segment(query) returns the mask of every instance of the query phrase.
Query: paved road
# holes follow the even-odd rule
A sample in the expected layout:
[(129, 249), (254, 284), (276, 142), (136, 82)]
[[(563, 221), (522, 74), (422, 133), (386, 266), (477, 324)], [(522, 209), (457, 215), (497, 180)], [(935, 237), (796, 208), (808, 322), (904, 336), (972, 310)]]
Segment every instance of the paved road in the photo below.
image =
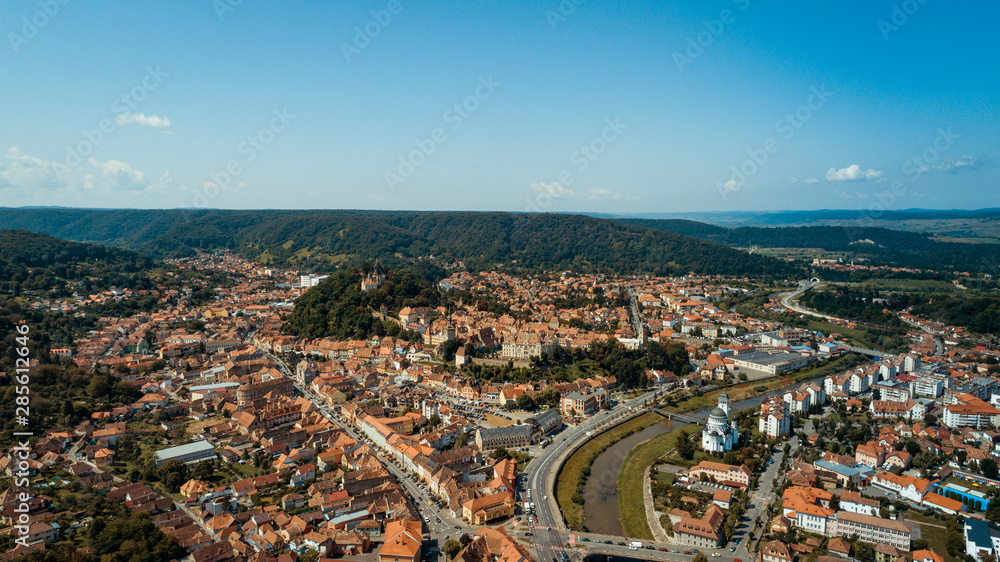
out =
[(475, 534), (476, 527), (468, 525), (464, 520), (452, 518), (445, 508), (438, 508), (431, 494), (422, 490), (411, 478), (404, 467), (400, 466), (395, 459), (387, 456), (380, 451), (361, 434), (341, 419), (321, 397), (313, 392), (311, 388), (298, 382), (290, 369), (282, 359), (264, 351), (278, 365), (278, 369), (294, 381), (296, 387), (300, 394), (310, 400), (324, 416), (360, 443), (367, 443), (376, 452), (376, 456), (388, 470), (410, 494), (422, 517), (431, 538), (438, 540), (439, 546), (443, 547), (444, 541), (450, 538), (456, 538), (462, 533)]
[[(820, 313), (803, 307), (793, 300), (805, 291), (798, 289), (797, 290), (780, 294), (780, 301), (783, 306), (788, 309), (801, 314), (817, 317), (825, 320), (847, 322), (848, 320)], [(846, 346), (848, 350), (867, 355), (878, 357), (884, 357), (886, 354), (877, 350), (857, 347), (853, 346)]]
[(904, 318), (900, 317), (901, 320), (911, 326), (919, 329), (932, 336), (935, 346), (935, 355), (940, 356), (944, 354), (944, 347), (941, 339), (927, 328), (918, 323), (910, 321)]
[(648, 393), (630, 401), (621, 403), (611, 412), (603, 411), (577, 426), (568, 428), (556, 437), (552, 445), (542, 451), (527, 468), (525, 480), (527, 486), (532, 492), (532, 499), (536, 505), (537, 528), (534, 533), (534, 544), (539, 562), (546, 562), (562, 556), (567, 536), (562, 517), (552, 492), (555, 474), (559, 459), (571, 444), (583, 441), (589, 438), (588, 432), (592, 433), (600, 427), (632, 413), (628, 408), (629, 404), (635, 406), (646, 400), (652, 399), (655, 393)]

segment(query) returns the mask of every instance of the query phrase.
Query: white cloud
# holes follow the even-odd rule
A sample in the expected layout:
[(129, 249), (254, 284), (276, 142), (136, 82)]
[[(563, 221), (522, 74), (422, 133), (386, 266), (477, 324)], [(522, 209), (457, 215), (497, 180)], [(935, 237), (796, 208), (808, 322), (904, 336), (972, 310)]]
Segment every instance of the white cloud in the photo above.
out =
[(609, 199), (618, 200), (622, 198), (622, 193), (602, 188), (596, 188), (588, 191), (586, 196), (590, 199)]
[(870, 169), (863, 171), (858, 164), (853, 164), (845, 168), (840, 169), (830, 168), (827, 172), (825, 177), (827, 181), (835, 182), (844, 181), (859, 181), (879, 179), (883, 174), (881, 171)]
[(925, 173), (933, 171), (956, 173), (964, 169), (975, 169), (985, 162), (980, 158), (976, 158), (968, 155), (964, 155), (950, 162), (945, 162), (929, 167), (925, 166), (918, 169), (918, 173)]
[(819, 183), (819, 180), (815, 178), (809, 178), (805, 180), (806, 185), (807, 184), (815, 184)]
[(10, 147), (0, 165), (0, 190), (13, 190), (20, 195), (20, 199), (33, 200), (49, 204), (60, 201), (64, 198), (84, 197), (89, 202), (93, 196), (125, 192), (144, 193), (148, 194), (173, 187), (173, 182), (168, 172), (156, 180), (151, 180), (141, 171), (124, 162), (116, 160), (100, 161), (92, 157), (77, 167), (71, 168), (59, 162), (47, 161), (23, 153), (16, 147)]
[(136, 124), (140, 126), (162, 131), (170, 126), (171, 122), (169, 118), (152, 115), (147, 116), (143, 113), (123, 113), (116, 116), (116, 124), (121, 125)]
[(538, 193), (546, 193), (554, 198), (571, 198), (576, 195), (572, 189), (562, 186), (559, 182), (550, 183), (538, 182), (531, 185), (531, 186), (534, 191)]

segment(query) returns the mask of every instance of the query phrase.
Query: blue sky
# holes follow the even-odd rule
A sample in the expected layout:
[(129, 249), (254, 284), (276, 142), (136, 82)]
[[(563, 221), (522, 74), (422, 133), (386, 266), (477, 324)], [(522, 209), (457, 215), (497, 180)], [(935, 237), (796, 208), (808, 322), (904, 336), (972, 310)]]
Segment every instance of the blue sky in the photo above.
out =
[(428, 209), (627, 213), (719, 210), (966, 208), (1000, 206), (1000, 114), (1000, 50), (993, 27), (1000, 10), (994, 2), (950, 3), (941, 0), (825, 3), (749, 0), (605, 3), (592, 0), (445, 3), (378, 0), (348, 3), (217, 0), (123, 3), (112, 6), (73, 0), (9, 1), (0, 5), (0, 61), (5, 83), (0, 90), (0, 206)]

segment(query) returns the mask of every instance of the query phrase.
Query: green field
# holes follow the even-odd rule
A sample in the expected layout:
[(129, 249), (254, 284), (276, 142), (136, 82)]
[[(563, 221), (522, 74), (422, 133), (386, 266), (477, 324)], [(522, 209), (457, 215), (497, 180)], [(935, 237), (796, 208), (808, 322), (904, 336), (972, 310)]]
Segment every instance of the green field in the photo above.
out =
[(618, 474), (619, 510), (619, 517), (626, 535), (633, 538), (651, 540), (653, 536), (645, 513), (643, 487), (645, 470), (676, 446), (676, 441), (680, 429), (661, 434), (636, 446), (626, 457)]
[(959, 562), (956, 558), (950, 555), (947, 548), (947, 541), (948, 531), (945, 522), (928, 516), (907, 511), (903, 517), (905, 520), (915, 522), (920, 524), (921, 536), (928, 544), (928, 549), (942, 556), (946, 562)]
[(573, 453), (562, 466), (557, 476), (556, 487), (556, 499), (565, 516), (567, 526), (573, 530), (583, 530), (584, 508), (582, 503), (573, 502), (573, 498), (577, 492), (579, 483), (586, 480), (585, 471), (589, 472), (590, 467), (598, 455), (610, 446), (628, 435), (664, 420), (662, 415), (652, 412), (647, 413), (620, 425), (614, 427), (594, 437)]
[(960, 290), (953, 283), (941, 280), (921, 279), (868, 279), (861, 283), (851, 284), (852, 287), (859, 287), (875, 289), (884, 289), (908, 292), (933, 292), (937, 293), (944, 292), (959, 292)]

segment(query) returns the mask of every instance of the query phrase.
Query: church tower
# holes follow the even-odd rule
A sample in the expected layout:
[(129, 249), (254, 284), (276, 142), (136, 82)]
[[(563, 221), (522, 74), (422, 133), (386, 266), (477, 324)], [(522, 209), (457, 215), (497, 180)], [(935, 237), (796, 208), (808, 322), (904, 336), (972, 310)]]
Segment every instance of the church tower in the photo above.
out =
[(718, 405), (726, 414), (728, 417), (729, 409), (729, 401), (728, 403), (729, 398), (726, 392), (722, 391), (718, 397)]

